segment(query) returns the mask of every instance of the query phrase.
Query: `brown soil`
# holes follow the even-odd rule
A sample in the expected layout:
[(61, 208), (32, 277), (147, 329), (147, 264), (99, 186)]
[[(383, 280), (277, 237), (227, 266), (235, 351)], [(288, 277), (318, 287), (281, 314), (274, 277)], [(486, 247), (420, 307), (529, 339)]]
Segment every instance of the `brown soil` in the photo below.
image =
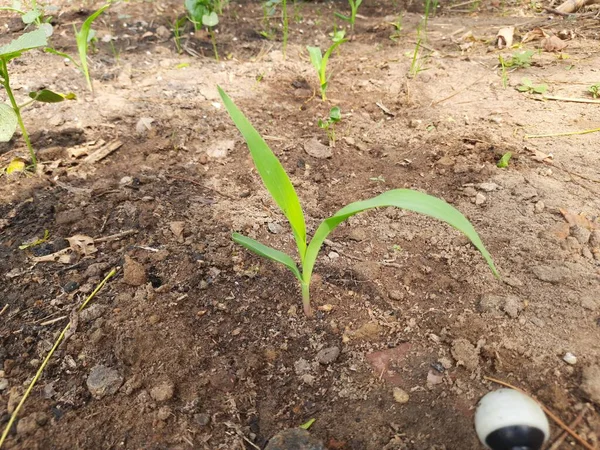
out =
[[(548, 85), (553, 96), (585, 97), (587, 86), (599, 81), (598, 22), (585, 16), (575, 21), (535, 14), (527, 5), (495, 7), (486, 3), (473, 12), (444, 8), (428, 22), (425, 71), (408, 78), (420, 16), (416, 5), (374, 1), (362, 6), (354, 37), (332, 59), (328, 104), (313, 95), (317, 81), (304, 47), (309, 44), (327, 45), (334, 10), (344, 10), (341, 3), (299, 3), (300, 22), (291, 21), (290, 43), (284, 60), (280, 42), (260, 37), (262, 12), (258, 3), (231, 3), (221, 19), (216, 40), (223, 61), (215, 62), (207, 34), (185, 35), (183, 54), (178, 55), (169, 30), (181, 1), (115, 4), (97, 23), (99, 42), (91, 66), (97, 93), (90, 95), (79, 72), (55, 56), (32, 50), (10, 66), (19, 98), (40, 87), (79, 93), (77, 102), (34, 106), (23, 114), (43, 164), (43, 176), (10, 175), (0, 178), (0, 360), (0, 423), (4, 429), (11, 411), (72, 313), (112, 268), (126, 266), (92, 300), (93, 307), (80, 315), (75, 331), (55, 353), (20, 414), (5, 446), (11, 449), (224, 449), (261, 448), (277, 431), (316, 419), (310, 430), (332, 449), (479, 449), (472, 423), (474, 407), (482, 394), (496, 387), (483, 376), (501, 378), (529, 391), (569, 423), (593, 397), (582, 386), (583, 369), (600, 363), (600, 236), (597, 231), (600, 208), (600, 157), (597, 134), (525, 139), (525, 135), (598, 128), (598, 105), (542, 100), (516, 90), (523, 76)], [(260, 182), (243, 141), (219, 101), (216, 84), (224, 88), (272, 146), (298, 189), (311, 233), (321, 220), (348, 203), (394, 188), (409, 187), (440, 196), (461, 210), (475, 225), (502, 275), (496, 280), (479, 254), (458, 232), (432, 219), (393, 209), (360, 214), (334, 232), (320, 255), (312, 288), (316, 319), (303, 317), (298, 286), (290, 273), (245, 251), (230, 240), (236, 230), (293, 254), (294, 244), (287, 223)], [(499, 28), (514, 24), (521, 35), (541, 24), (551, 31), (573, 30), (565, 60), (547, 52), (535, 53), (532, 66), (510, 72), (508, 89), (502, 87), (497, 54), (492, 42)], [(305, 141), (327, 138), (315, 123), (337, 104), (345, 115), (337, 129), (337, 144), (330, 159), (315, 159), (304, 152)], [(90, 14), (66, 3), (55, 17), (55, 47), (73, 54), (72, 25)], [(103, 365), (125, 381), (116, 393), (94, 398), (88, 386), (91, 370)], [(33, 259), (65, 249), (74, 234), (94, 237), (97, 252), (83, 256), (73, 253), (63, 262), (37, 262)], [(592, 443), (599, 442), (600, 420), (595, 403), (577, 429)], [(0, 165), (27, 153), (20, 135), (0, 147)], [(117, 139), (123, 145), (98, 163), (84, 163), (85, 154)], [(21, 33), (20, 20), (8, 20), (0, 39), (3, 44)], [(43, 236), (45, 229), (49, 242), (21, 251), (21, 243)], [(330, 346), (342, 351), (335, 361), (317, 361)], [(400, 39), (392, 41), (393, 22), (403, 13)], [(508, 151), (514, 154), (507, 169), (495, 167), (499, 158)], [(395, 401), (393, 393), (398, 386), (410, 395), (407, 404)], [(571, 228), (560, 210), (583, 215)], [(562, 361), (566, 351), (578, 357), (575, 366)], [(537, 151), (552, 155), (552, 160), (533, 159)], [(115, 53), (103, 38), (113, 36)], [(460, 39), (470, 30), (478, 40)], [(148, 129), (139, 120), (153, 119)]]

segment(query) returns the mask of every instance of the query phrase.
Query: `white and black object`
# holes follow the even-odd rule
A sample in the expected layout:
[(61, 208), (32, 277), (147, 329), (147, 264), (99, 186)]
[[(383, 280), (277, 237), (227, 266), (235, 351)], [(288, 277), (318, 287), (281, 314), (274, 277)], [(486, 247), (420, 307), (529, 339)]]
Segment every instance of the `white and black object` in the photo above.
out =
[(540, 450), (550, 436), (549, 424), (546, 416), (538, 404), (531, 398), (513, 389), (500, 389), (486, 394), (479, 402), (475, 415), (475, 427), (478, 437), (488, 450)]

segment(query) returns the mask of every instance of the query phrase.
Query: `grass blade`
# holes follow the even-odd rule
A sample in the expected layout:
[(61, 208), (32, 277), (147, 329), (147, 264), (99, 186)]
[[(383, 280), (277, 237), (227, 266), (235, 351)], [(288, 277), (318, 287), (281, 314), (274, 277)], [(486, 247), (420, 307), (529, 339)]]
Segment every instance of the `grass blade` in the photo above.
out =
[(338, 225), (348, 218), (363, 211), (374, 208), (394, 206), (430, 216), (445, 222), (465, 234), (480, 252), (496, 277), (498, 274), (491, 257), (473, 226), (466, 217), (455, 208), (441, 199), (414, 190), (396, 189), (367, 200), (352, 203), (341, 209), (335, 214), (321, 223), (308, 247), (304, 267), (304, 281), (308, 283), (319, 251), (325, 239)]
[(295, 190), (288, 176), (280, 162), (260, 135), (244, 115), (222, 89), (218, 87), (220, 95), (229, 114), (246, 141), (258, 172), (265, 186), (290, 223), (297, 245), (301, 260), (303, 262), (306, 251), (306, 229), (303, 212)]
[(312, 64), (315, 68), (320, 77), (321, 66), (322, 60), (322, 53), (320, 48), (319, 47), (315, 47), (307, 46), (307, 49), (309, 53), (310, 59)]
[(258, 255), (280, 263), (288, 267), (297, 278), (302, 281), (301, 275), (293, 259), (287, 254), (263, 244), (255, 240), (238, 233), (233, 233), (232, 237), (235, 242)]

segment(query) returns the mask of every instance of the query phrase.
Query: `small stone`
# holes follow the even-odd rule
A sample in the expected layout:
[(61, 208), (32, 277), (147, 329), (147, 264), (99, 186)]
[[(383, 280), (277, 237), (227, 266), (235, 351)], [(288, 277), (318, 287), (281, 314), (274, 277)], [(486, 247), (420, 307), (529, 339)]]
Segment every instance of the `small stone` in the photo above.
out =
[(393, 390), (393, 396), (395, 401), (400, 404), (404, 404), (408, 402), (409, 400), (409, 394), (405, 391), (402, 389), (398, 387), (394, 387)]
[(409, 127), (415, 129), (419, 128), (422, 126), (423, 122), (422, 120), (415, 119), (411, 119), (409, 122)]
[(584, 369), (582, 373), (582, 381), (581, 388), (590, 399), (598, 405), (600, 405), (600, 365), (592, 365)]
[(392, 300), (399, 301), (404, 299), (404, 294), (402, 291), (398, 290), (393, 290), (388, 293), (389, 298)]
[(575, 365), (577, 362), (577, 358), (573, 353), (569, 352), (568, 352), (563, 356), (563, 360), (568, 364), (571, 365)]
[(154, 387), (150, 391), (150, 395), (155, 401), (160, 402), (168, 401), (173, 397), (174, 393), (174, 384), (169, 380), (168, 380), (161, 383)]
[(202, 426), (206, 426), (210, 424), (211, 418), (209, 414), (203, 413), (196, 413), (198, 414), (194, 414), (194, 422), (199, 425)]
[(479, 353), (478, 349), (474, 346), (467, 340), (463, 338), (460, 338), (453, 341), (451, 351), (452, 355), (457, 362), (457, 365), (461, 365), (465, 366), (469, 370), (474, 370), (478, 367), (479, 363)]
[(319, 363), (323, 365), (328, 365), (336, 361), (340, 354), (340, 349), (335, 346), (325, 348), (321, 350), (317, 353), (316, 358)]
[(374, 281), (379, 278), (380, 272), (380, 266), (377, 262), (373, 261), (361, 261), (354, 264), (353, 269), (355, 273), (357, 280), (362, 281)]
[(171, 32), (168, 28), (163, 25), (160, 25), (156, 30), (156, 35), (160, 38), (164, 40), (168, 40), (171, 36)]
[(336, 252), (332, 251), (328, 253), (328, 256), (331, 261), (332, 260), (338, 259), (340, 255)]
[(304, 143), (304, 149), (306, 153), (315, 158), (319, 159), (323, 159), (332, 158), (333, 154), (331, 147), (325, 145), (320, 142), (315, 138), (312, 139)]
[(310, 363), (306, 360), (302, 358), (299, 358), (294, 364), (294, 368), (295, 372), (297, 375), (301, 375), (307, 373), (311, 371), (311, 367)]
[(429, 370), (427, 377), (427, 384), (429, 387), (437, 385), (442, 383), (443, 381), (443, 375), (436, 370)]
[(485, 203), (486, 199), (486, 197), (481, 193), (477, 193), (475, 197), (475, 204), (477, 205), (481, 205)]
[(0, 391), (2, 391), (8, 388), (9, 384), (8, 380), (5, 378), (0, 378)]
[(279, 234), (283, 231), (283, 227), (279, 224), (275, 222), (269, 222), (267, 225), (268, 231), (274, 234)]
[(453, 364), (450, 358), (445, 357), (441, 357), (439, 360), (439, 361), (443, 368), (447, 370), (453, 367)]
[(572, 237), (573, 237), (577, 240), (579, 244), (583, 245), (588, 243), (590, 239), (592, 232), (586, 228), (576, 225), (572, 227), (571, 228), (570, 233)]
[(149, 324), (154, 325), (160, 322), (160, 317), (157, 315), (151, 315), (148, 319), (148, 323), (151, 323)]
[(353, 228), (348, 235), (348, 239), (359, 242), (364, 241), (367, 237), (366, 231), (362, 228)]
[(235, 145), (235, 140), (220, 140), (215, 142), (206, 150), (206, 154), (210, 157), (216, 159), (220, 159), (224, 158), (228, 156), (229, 152), (233, 150)]
[(264, 450), (325, 450), (325, 447), (321, 441), (311, 435), (308, 431), (301, 428), (291, 428), (278, 433), (270, 439)]
[(101, 365), (96, 365), (91, 370), (87, 378), (86, 382), (88, 389), (94, 398), (100, 399), (108, 395), (112, 395), (116, 393), (124, 382), (124, 379), (117, 370)]
[(513, 319), (518, 317), (519, 314), (523, 307), (522, 303), (518, 297), (510, 295), (505, 298), (504, 301), (503, 309), (506, 314)]
[(162, 421), (167, 420), (172, 413), (171, 409), (167, 406), (163, 406), (158, 409), (158, 410), (156, 414), (157, 419)]
[(497, 190), (501, 188), (498, 184), (491, 182), (487, 182), (485, 183), (481, 183), (477, 185), (477, 188), (483, 191), (488, 192), (496, 191)]
[(27, 435), (32, 434), (36, 431), (40, 424), (38, 418), (39, 414), (43, 413), (34, 413), (30, 415), (22, 418), (18, 421), (16, 429), (18, 435)]
[(127, 284), (134, 286), (140, 286), (146, 283), (147, 279), (146, 271), (143, 265), (133, 259), (129, 256), (125, 254), (124, 272), (123, 277), (123, 281)]
[(541, 213), (544, 211), (545, 207), (545, 203), (543, 201), (539, 201), (535, 203), (534, 208), (535, 213)]

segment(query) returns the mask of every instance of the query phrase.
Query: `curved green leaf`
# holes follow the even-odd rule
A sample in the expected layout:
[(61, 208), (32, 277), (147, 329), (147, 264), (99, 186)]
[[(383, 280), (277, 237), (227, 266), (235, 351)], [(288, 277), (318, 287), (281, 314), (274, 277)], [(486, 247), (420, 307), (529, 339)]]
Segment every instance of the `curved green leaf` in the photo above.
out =
[(212, 11), (214, 12), (212, 12), (208, 14), (204, 14), (202, 17), (202, 24), (207, 27), (211, 27), (216, 26), (219, 22), (218, 16), (216, 12)]
[(15, 132), (18, 125), (18, 121), (16, 113), (10, 105), (4, 103), (0, 103), (0, 142), (9, 142)]
[(322, 61), (322, 53), (320, 48), (319, 47), (315, 47), (307, 46), (307, 50), (308, 50), (311, 62), (315, 68), (320, 78), (321, 65)]
[(0, 48), (0, 59), (7, 61), (17, 57), (23, 52), (35, 48), (47, 45), (46, 32), (40, 28), (22, 35), (18, 38), (1, 47)]
[(348, 218), (363, 211), (374, 208), (393, 206), (424, 214), (446, 222), (467, 236), (484, 257), (494, 274), (498, 275), (492, 259), (474, 228), (467, 218), (455, 208), (443, 200), (417, 191), (405, 189), (396, 189), (367, 200), (352, 203), (341, 209), (334, 215), (322, 222), (316, 231), (307, 249), (303, 272), (304, 282), (309, 283), (316, 259), (323, 242), (332, 231), (341, 223)]
[(267, 246), (255, 240), (238, 233), (233, 233), (232, 237), (234, 241), (251, 251), (259, 255), (280, 263), (288, 267), (297, 278), (302, 281), (301, 275), (293, 259), (285, 253)]
[(72, 100), (76, 99), (75, 93), (63, 94), (54, 92), (46, 89), (43, 89), (39, 91), (30, 92), (29, 97), (36, 101), (47, 103), (55, 103), (62, 102), (66, 100)]
[(302, 262), (306, 251), (306, 229), (303, 212), (295, 190), (288, 176), (280, 162), (260, 135), (224, 91), (218, 86), (218, 91), (229, 114), (246, 141), (258, 172), (265, 186), (290, 223), (297, 245)]

